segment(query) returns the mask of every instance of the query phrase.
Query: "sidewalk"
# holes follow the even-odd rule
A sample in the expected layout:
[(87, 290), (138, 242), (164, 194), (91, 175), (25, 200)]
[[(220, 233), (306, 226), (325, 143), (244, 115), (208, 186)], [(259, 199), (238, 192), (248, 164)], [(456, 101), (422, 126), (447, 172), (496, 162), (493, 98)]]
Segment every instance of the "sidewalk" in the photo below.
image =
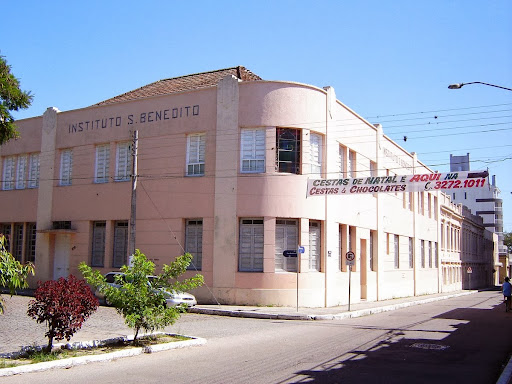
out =
[(347, 305), (324, 308), (287, 307), (269, 306), (241, 306), (219, 305), (199, 305), (189, 309), (189, 313), (197, 313), (202, 314), (268, 319), (295, 320), (339, 320), (347, 318), (354, 318), (394, 310), (407, 307), (471, 294), (478, 291), (456, 291), (458, 292), (442, 293), (428, 295), (402, 298), (373, 302), (361, 302), (350, 305), (350, 311)]

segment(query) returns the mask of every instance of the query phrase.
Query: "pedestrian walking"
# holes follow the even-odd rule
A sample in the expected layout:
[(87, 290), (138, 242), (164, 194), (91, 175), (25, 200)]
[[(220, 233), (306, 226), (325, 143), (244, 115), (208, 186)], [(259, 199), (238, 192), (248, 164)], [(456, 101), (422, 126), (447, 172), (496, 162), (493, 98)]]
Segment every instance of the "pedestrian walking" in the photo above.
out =
[(506, 312), (508, 312), (511, 310), (512, 290), (512, 286), (510, 282), (509, 281), (509, 277), (505, 277), (504, 282), (502, 286), (502, 289), (505, 301), (506, 307)]

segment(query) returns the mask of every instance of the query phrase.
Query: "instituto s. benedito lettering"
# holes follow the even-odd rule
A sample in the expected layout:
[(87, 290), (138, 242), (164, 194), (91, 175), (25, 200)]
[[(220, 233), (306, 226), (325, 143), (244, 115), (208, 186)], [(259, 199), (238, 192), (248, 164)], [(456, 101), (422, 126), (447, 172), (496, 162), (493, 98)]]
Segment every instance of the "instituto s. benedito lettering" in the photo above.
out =
[(154, 123), (162, 121), (186, 118), (190, 118), (198, 116), (200, 110), (199, 105), (191, 105), (151, 111), (146, 111), (135, 114), (129, 114), (125, 116), (112, 116), (70, 123), (68, 126), (68, 133), (72, 134), (95, 131), (103, 129), (107, 129), (115, 127), (119, 127), (125, 124), (129, 126)]

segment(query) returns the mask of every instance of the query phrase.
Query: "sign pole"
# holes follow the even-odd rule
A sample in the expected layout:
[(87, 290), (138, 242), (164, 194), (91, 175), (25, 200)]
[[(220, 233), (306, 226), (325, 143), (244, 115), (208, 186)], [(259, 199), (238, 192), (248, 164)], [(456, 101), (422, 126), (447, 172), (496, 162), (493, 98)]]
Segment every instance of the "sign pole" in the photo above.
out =
[(348, 310), (350, 313), (351, 297), (351, 277), (352, 265), (349, 265), (349, 280), (348, 295), (349, 293), (348, 302)]
[(355, 261), (355, 255), (352, 251), (348, 251), (345, 256), (346, 258), (346, 264), (349, 268), (349, 274), (348, 285), (349, 283), (348, 292), (349, 296), (348, 301), (348, 311), (350, 311), (351, 297), (351, 277), (352, 265), (354, 265)]

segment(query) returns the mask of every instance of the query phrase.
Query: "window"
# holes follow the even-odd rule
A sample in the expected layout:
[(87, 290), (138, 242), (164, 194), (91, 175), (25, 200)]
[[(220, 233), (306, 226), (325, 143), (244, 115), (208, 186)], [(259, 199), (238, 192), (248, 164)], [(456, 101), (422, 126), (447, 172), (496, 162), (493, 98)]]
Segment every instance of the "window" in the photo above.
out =
[(311, 133), (310, 138), (310, 160), (311, 168), (310, 173), (311, 175), (321, 177), (322, 165), (322, 136), (315, 133)]
[(434, 242), (434, 267), (437, 268), (438, 268), (438, 243), (436, 242)]
[(421, 267), (424, 268), (425, 268), (425, 241), (423, 240), (421, 240)]
[(301, 130), (282, 128), (277, 128), (276, 133), (276, 164), (278, 173), (279, 172), (285, 173), (300, 174), (300, 162), (301, 158), (300, 149), (301, 140), (300, 136)]
[(265, 172), (265, 130), (261, 129), (242, 129), (241, 134), (241, 158), (240, 160), (242, 173), (261, 173)]
[(128, 221), (116, 221), (114, 227), (114, 237), (113, 260), (113, 268), (119, 268), (125, 264), (128, 250)]
[(120, 143), (117, 145), (116, 162), (116, 166), (115, 181), (127, 181), (131, 179), (132, 167), (132, 155), (131, 151), (132, 147), (130, 141), (125, 143)]
[(399, 237), (398, 235), (394, 235), (394, 267), (395, 269), (399, 269)]
[(103, 267), (104, 265), (105, 250), (106, 234), (106, 221), (98, 221), (92, 223), (92, 247), (91, 266), (96, 267)]
[(27, 223), (26, 228), (26, 237), (25, 242), (26, 240), (25, 253), (25, 263), (30, 262), (34, 263), (35, 261), (36, 238), (36, 223)]
[(411, 268), (411, 270), (414, 266), (414, 247), (413, 238), (409, 237), (409, 268)]
[(60, 185), (62, 186), (71, 185), (72, 181), (73, 154), (71, 149), (62, 150), (61, 154), (60, 177)]
[(377, 176), (377, 166), (375, 162), (371, 161), (370, 162), (370, 176), (375, 177)]
[(203, 221), (199, 219), (200, 220), (186, 220), (185, 237), (185, 250), (193, 256), (193, 258), (190, 264), (186, 269), (197, 270), (202, 270), (202, 247), (203, 225)]
[(321, 265), (321, 239), (320, 222), (310, 222), (309, 225), (309, 270), (314, 271), (320, 271)]
[(22, 223), (18, 223), (14, 225), (13, 239), (12, 250), (12, 255), (17, 261), (22, 262), (23, 262), (22, 257), (23, 235), (23, 225)]
[(4, 158), (3, 177), (3, 190), (10, 190), (14, 189), (15, 167), (15, 156), (10, 156), (12, 157), (8, 157)]
[(298, 224), (297, 220), (276, 220), (275, 257), (275, 270), (278, 271), (297, 272), (297, 261), (298, 257), (285, 257), (282, 253), (286, 250), (296, 250), (298, 246)]
[(346, 178), (346, 149), (345, 147), (340, 145), (339, 148), (338, 166), (339, 172), (339, 177), (342, 178)]
[(433, 260), (432, 243), (430, 240), (428, 243), (429, 260), (429, 268), (432, 268), (433, 264)]
[(264, 237), (264, 228), (263, 219), (240, 219), (239, 240), (239, 271), (244, 272), (263, 272)]
[(39, 186), (40, 164), (40, 158), (38, 153), (35, 153), (30, 155), (29, 160), (28, 183), (28, 188), (36, 188)]
[(374, 253), (375, 239), (375, 231), (370, 231), (369, 248), (370, 246), (369, 253), (369, 259), (370, 269), (371, 271), (375, 271), (374, 264), (374, 259), (375, 251)]
[(356, 176), (356, 153), (353, 151), (349, 151), (349, 157), (347, 173), (348, 171), (348, 177), (353, 178), (357, 177)]
[(204, 175), (205, 169), (205, 156), (206, 136), (203, 132), (203, 134), (192, 134), (187, 137), (187, 156), (186, 161), (187, 165), (186, 176), (200, 176)]
[(5, 237), (4, 247), (8, 252), (12, 252), (10, 250), (11, 228), (11, 224), (7, 223), (0, 223), (0, 233), (3, 233)]
[(107, 183), (109, 180), (109, 174), (110, 152), (110, 144), (102, 145), (96, 147), (96, 160), (95, 179), (95, 183)]
[(18, 156), (16, 175), (16, 189), (25, 189), (26, 181), (26, 177), (27, 159), (28, 161), (27, 155)]

